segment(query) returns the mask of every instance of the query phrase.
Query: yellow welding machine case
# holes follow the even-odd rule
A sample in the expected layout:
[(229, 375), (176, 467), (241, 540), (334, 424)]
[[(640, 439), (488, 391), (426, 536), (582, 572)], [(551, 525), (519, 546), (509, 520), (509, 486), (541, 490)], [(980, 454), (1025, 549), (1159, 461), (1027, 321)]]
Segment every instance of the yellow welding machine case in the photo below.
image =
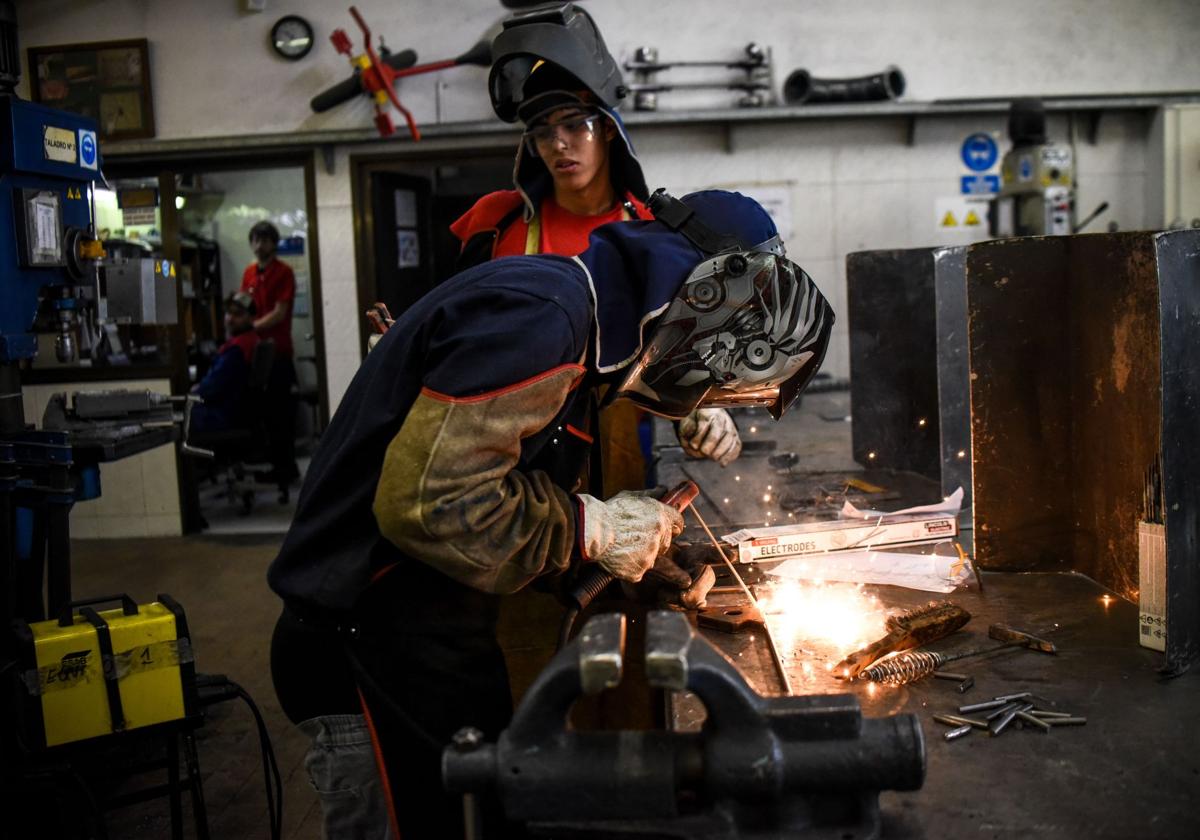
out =
[[(157, 601), (141, 605), (124, 595), (73, 603), (58, 619), (31, 623), (18, 622), (15, 629), (22, 653), (23, 726), (27, 748), (50, 747), (135, 729), (182, 720), (194, 714), (196, 697), (193, 657), (185, 615), (178, 602), (160, 593)], [(120, 600), (123, 607), (98, 611), (91, 605)]]

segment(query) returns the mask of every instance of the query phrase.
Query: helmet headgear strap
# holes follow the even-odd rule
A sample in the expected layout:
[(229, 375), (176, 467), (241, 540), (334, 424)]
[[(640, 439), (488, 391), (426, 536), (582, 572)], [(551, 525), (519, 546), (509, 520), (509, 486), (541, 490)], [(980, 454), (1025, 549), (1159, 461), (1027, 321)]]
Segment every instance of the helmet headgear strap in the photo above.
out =
[(686, 204), (660, 188), (653, 193), (647, 203), (647, 207), (656, 219), (672, 230), (680, 233), (703, 252), (710, 255), (729, 251), (742, 251), (751, 249), (734, 236), (717, 233), (698, 219), (692, 209)]

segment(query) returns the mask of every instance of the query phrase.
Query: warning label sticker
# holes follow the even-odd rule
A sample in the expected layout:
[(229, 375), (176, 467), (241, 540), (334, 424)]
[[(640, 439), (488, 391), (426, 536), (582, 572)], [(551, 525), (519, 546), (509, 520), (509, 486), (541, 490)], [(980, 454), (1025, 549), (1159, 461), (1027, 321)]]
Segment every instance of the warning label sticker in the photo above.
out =
[[(988, 199), (984, 196), (959, 196), (940, 198), (935, 200), (934, 214), (935, 228), (938, 232), (946, 234), (968, 235), (971, 240), (986, 238), (988, 229)], [(953, 241), (959, 241), (958, 237)]]

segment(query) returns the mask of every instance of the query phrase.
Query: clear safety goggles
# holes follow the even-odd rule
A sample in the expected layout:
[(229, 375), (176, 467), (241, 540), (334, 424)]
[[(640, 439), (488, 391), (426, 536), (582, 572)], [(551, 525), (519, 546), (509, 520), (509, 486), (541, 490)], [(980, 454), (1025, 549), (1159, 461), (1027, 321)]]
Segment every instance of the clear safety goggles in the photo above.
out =
[(572, 117), (558, 122), (541, 124), (527, 130), (523, 135), (523, 141), (530, 154), (540, 156), (549, 151), (560, 141), (570, 147), (580, 143), (592, 142), (599, 131), (600, 121), (604, 118), (601, 114), (589, 113)]

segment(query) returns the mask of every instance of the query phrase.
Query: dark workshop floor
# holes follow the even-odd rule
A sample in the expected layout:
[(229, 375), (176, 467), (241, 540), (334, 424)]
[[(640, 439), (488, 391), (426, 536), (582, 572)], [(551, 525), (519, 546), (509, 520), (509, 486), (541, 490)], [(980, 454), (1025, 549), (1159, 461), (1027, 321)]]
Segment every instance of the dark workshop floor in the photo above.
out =
[[(1106, 607), (1098, 600), (1104, 591), (1086, 579), (1068, 575), (987, 575), (984, 596), (974, 587), (951, 596), (976, 616), (952, 644), (966, 648), (979, 640), (993, 620), (1039, 629), (1059, 622), (1060, 655), (1052, 658), (1025, 652), (1003, 654), (962, 668), (975, 676), (977, 686), (965, 695), (956, 694), (953, 683), (933, 681), (863, 696), (864, 707), (871, 716), (906, 710), (919, 714), (927, 739), (930, 772), (923, 791), (883, 796), (886, 836), (943, 838), (1092, 837), (1200, 837), (1200, 815), (1191, 806), (1200, 789), (1200, 728), (1194, 723), (1200, 703), (1200, 679), (1193, 673), (1163, 684), (1154, 675), (1159, 656), (1134, 643), (1136, 606), (1117, 599)], [(320, 837), (317, 807), (301, 764), (306, 743), (279, 712), (270, 681), (267, 650), (278, 604), (263, 580), (279, 536), (209, 536), (171, 540), (83, 541), (74, 543), (74, 589), (78, 595), (124, 589), (143, 601), (163, 590), (185, 606), (194, 635), (198, 671), (227, 674), (255, 696), (271, 731), (285, 787), (284, 836), (296, 840)], [(750, 446), (742, 460), (727, 469), (693, 462), (685, 465), (707, 491), (700, 507), (716, 531), (758, 517), (751, 504), (776, 477), (764, 467), (767, 455), (790, 448), (805, 456), (796, 473), (858, 471), (849, 454), (849, 424), (838, 419), (849, 413), (847, 393), (806, 395), (802, 408), (777, 426), (759, 412), (738, 419)], [(219, 706), (198, 735), (212, 837), (267, 838), (268, 832), (257, 738), (249, 711), (237, 703)], [(1066, 710), (1088, 716), (1088, 725), (1044, 734), (1017, 730), (995, 740), (975, 734), (946, 744), (931, 713), (1020, 688), (1033, 689)], [(111, 814), (109, 836), (114, 839), (167, 836), (167, 804), (162, 800)], [(530, 634), (518, 664), (532, 674), (545, 654), (545, 634)], [(765, 692), (775, 690), (768, 660), (752, 657), (738, 661)], [(883, 595), (898, 607), (927, 602), (930, 594), (880, 587)], [(660, 480), (668, 484), (680, 477), (669, 452), (660, 467)], [(727, 496), (743, 504), (720, 511)]]

